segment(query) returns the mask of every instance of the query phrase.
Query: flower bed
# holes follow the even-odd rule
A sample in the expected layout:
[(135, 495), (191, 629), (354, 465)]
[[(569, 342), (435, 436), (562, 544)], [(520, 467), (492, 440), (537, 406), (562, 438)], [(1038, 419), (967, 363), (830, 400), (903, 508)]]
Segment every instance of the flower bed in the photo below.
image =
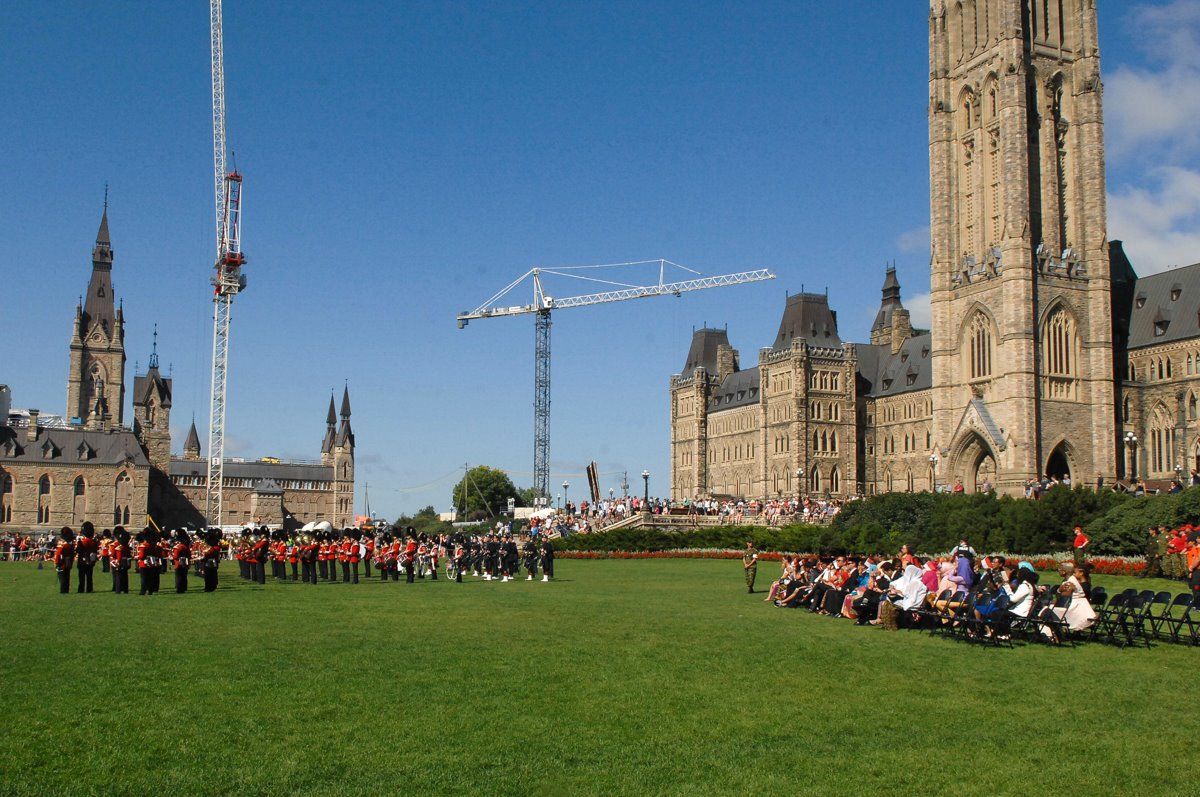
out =
[[(556, 558), (593, 560), (608, 559), (639, 560), (644, 559), (710, 559), (741, 560), (744, 551), (737, 549), (676, 549), (661, 551), (565, 551), (556, 553)], [(1134, 576), (1142, 574), (1146, 564), (1142, 557), (1089, 557), (1088, 564), (1094, 574)], [(1073, 560), (1070, 553), (1030, 556), (1020, 556), (1009, 554), (997, 554), (1005, 557), (1007, 561), (1014, 564), (1020, 561), (1029, 561), (1038, 571), (1054, 571), (1060, 564)], [(785, 552), (760, 552), (759, 561), (779, 561)], [(790, 556), (799, 555), (809, 558), (817, 555), (786, 553)]]

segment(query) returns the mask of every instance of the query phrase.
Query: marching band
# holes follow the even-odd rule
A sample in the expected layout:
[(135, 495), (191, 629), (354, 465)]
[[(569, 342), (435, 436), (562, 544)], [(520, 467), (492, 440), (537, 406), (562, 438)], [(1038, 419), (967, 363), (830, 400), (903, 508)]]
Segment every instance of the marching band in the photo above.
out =
[(373, 566), (380, 582), (398, 582), (401, 571), (410, 585), (418, 579), (438, 580), (441, 566), (447, 579), (462, 584), (465, 574), (486, 581), (507, 582), (518, 579), (523, 568), (526, 581), (548, 582), (554, 577), (554, 546), (550, 538), (506, 533), (427, 535), (408, 529), (389, 528), (378, 534), (354, 529), (319, 531), (310, 534), (247, 528), (231, 540), (214, 528), (202, 533), (179, 530), (167, 535), (150, 526), (133, 537), (120, 525), (97, 536), (91, 523), (83, 523), (78, 539), (71, 528), (62, 528), (53, 558), (61, 592), (70, 593), (72, 567), (79, 572), (78, 592), (92, 592), (92, 568), (99, 562), (103, 572), (111, 572), (113, 593), (129, 593), (129, 569), (137, 567), (140, 596), (159, 592), (161, 575), (172, 569), (176, 593), (187, 593), (190, 573), (202, 579), (205, 593), (217, 589), (220, 559), (227, 557), (237, 561), (242, 580), (265, 585), (268, 564), (273, 579), (315, 585), (321, 582), (360, 583), (360, 564), (366, 579), (373, 579)]

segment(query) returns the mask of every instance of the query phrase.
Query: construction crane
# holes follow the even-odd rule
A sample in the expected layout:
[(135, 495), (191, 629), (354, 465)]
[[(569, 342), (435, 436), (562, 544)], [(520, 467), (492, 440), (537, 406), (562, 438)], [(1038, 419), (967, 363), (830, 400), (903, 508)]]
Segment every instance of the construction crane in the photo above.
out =
[[(660, 259), (600, 265), (531, 269), (476, 308), (459, 314), (456, 319), (460, 330), (473, 320), (531, 314), (535, 315), (534, 444), (534, 490), (543, 505), (549, 500), (549, 423), (550, 419), (551, 311), (642, 298), (670, 295), (677, 297), (686, 292), (744, 284), (774, 279), (775, 275), (766, 269), (716, 276), (704, 276), (694, 270), (670, 261)], [(556, 299), (545, 292), (542, 278), (547, 275), (568, 277), (611, 286), (611, 290)], [(649, 285), (639, 285), (582, 275), (577, 272), (624, 267), (643, 267), (658, 265), (658, 281)], [(501, 306), (500, 301), (527, 280), (532, 283), (532, 303), (514, 306)], [(681, 269), (695, 276), (680, 281), (666, 282), (667, 267)]]
[(226, 131), (223, 40), (222, 0), (210, 0), (212, 108), (216, 237), (216, 261), (212, 278), (214, 310), (213, 343), (205, 517), (208, 525), (222, 525), (223, 478), (231, 315), (233, 299), (247, 287), (243, 270), (246, 260), (242, 251), (240, 230), (242, 177), (236, 170), (226, 171)]

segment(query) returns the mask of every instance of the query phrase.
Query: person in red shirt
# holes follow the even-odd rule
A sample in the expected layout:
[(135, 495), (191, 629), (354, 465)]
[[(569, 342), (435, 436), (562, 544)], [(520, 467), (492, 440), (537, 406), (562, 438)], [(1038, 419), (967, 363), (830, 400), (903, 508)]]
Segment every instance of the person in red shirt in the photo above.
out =
[(252, 580), (261, 585), (265, 585), (265, 573), (266, 563), (270, 555), (270, 542), (268, 533), (265, 528), (261, 528), (251, 537), (252, 541), (249, 557), (252, 574)]
[(399, 575), (400, 563), (403, 553), (403, 546), (400, 538), (389, 533), (387, 538), (388, 542), (387, 565), (391, 580), (398, 583)]
[(99, 545), (96, 539), (94, 526), (90, 521), (86, 521), (81, 524), (80, 535), (76, 542), (76, 567), (78, 572), (77, 593), (93, 593), (93, 574), (95, 565), (99, 557)]
[(130, 534), (121, 526), (116, 526), (113, 531), (115, 539), (110, 547), (110, 565), (113, 576), (113, 592), (117, 594), (128, 594), (129, 588), (128, 575), (132, 559), (130, 544)]
[(60, 539), (57, 544), (53, 555), (53, 559), (58, 577), (59, 582), (60, 594), (70, 594), (71, 570), (76, 555), (75, 534), (69, 527), (63, 527), (60, 531)]
[(417, 543), (414, 532), (410, 529), (408, 533), (408, 538), (402, 558), (403, 566), (405, 570), (407, 583), (414, 583), (414, 573), (415, 561), (417, 554)]
[(1086, 549), (1090, 543), (1089, 538), (1085, 535), (1081, 525), (1076, 524), (1074, 528), (1073, 553), (1074, 562), (1077, 568), (1085, 564), (1087, 553)]
[(100, 533), (98, 541), (98, 555), (102, 570), (102, 573), (108, 573), (111, 569), (110, 560), (110, 549), (114, 541), (109, 530), (105, 529)]
[(147, 528), (137, 535), (136, 559), (140, 578), (140, 588), (139, 595), (151, 595), (156, 593), (159, 570), (159, 558), (161, 554), (157, 534), (151, 529)]
[(349, 558), (352, 575), (352, 583), (357, 584), (359, 581), (359, 565), (361, 557), (361, 550), (358, 531), (348, 528), (347, 533), (350, 541)]
[(183, 530), (176, 530), (175, 539), (171, 549), (171, 560), (175, 577), (175, 590), (177, 594), (187, 593), (188, 584), (188, 571), (191, 560), (191, 545), (187, 532)]

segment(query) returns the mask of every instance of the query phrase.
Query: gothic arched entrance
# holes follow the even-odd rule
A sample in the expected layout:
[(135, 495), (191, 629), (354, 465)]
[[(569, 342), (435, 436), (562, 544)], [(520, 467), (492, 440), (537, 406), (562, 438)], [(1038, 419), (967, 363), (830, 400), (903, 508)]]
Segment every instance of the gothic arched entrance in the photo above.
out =
[(985, 492), (995, 488), (997, 475), (997, 461), (989, 446), (977, 433), (971, 433), (961, 441), (957, 447), (952, 470), (955, 480), (955, 486), (961, 483), (964, 492)]
[(1053, 451), (1047, 461), (1045, 475), (1067, 484), (1071, 483), (1071, 471), (1065, 443), (1060, 443)]

